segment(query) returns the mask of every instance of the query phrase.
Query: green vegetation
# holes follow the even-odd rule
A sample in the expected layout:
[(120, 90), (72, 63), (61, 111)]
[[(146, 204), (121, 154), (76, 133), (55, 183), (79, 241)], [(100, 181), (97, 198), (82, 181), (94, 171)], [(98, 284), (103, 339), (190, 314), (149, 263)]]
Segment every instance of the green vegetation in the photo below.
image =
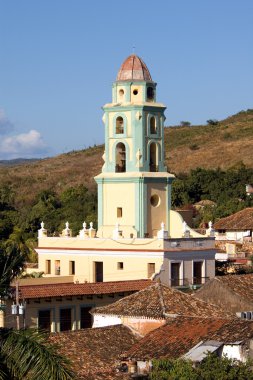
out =
[[(0, 166), (0, 241), (14, 240), (28, 250), (28, 257), (30, 261), (36, 261), (33, 249), (36, 244), (37, 234), (41, 221), (45, 221), (45, 226), (50, 234), (58, 234), (64, 227), (64, 223), (68, 221), (75, 236), (82, 227), (83, 220), (88, 223), (92, 221), (96, 228), (97, 208), (96, 184), (93, 177), (101, 172), (103, 146), (96, 146), (80, 151), (73, 151), (56, 157), (18, 165), (6, 166)], [(195, 218), (195, 226), (223, 217), (252, 205), (252, 197), (247, 197), (245, 191), (246, 183), (253, 184), (253, 176), (252, 172), (253, 164), (253, 110), (239, 111), (239, 113), (218, 122), (200, 126), (191, 126), (189, 121), (183, 121), (180, 126), (165, 129), (165, 138), (166, 162), (170, 171), (176, 173), (176, 179), (173, 184), (172, 200), (174, 208), (185, 207), (205, 199), (213, 201), (217, 205), (204, 207)]]
[[(69, 380), (74, 379), (74, 375), (70, 367), (69, 361), (57, 353), (57, 348), (47, 343), (47, 335), (31, 329), (16, 330), (7, 328), (0, 328), (0, 380), (21, 380), (25, 379), (30, 380)], [(0, 242), (0, 294), (1, 304), (4, 299), (10, 295), (10, 285), (13, 280), (21, 274), (26, 259), (28, 251), (19, 234), (15, 234), (7, 240)]]
[(215, 354), (209, 354), (199, 365), (193, 366), (191, 362), (182, 359), (174, 360), (170, 359), (154, 360), (153, 363), (153, 370), (150, 376), (149, 375), (150, 380), (253, 380), (252, 363), (251, 361), (244, 363), (231, 360), (226, 357), (222, 358), (217, 357)]
[(202, 223), (208, 223), (209, 220), (215, 221), (219, 218), (224, 217), (248, 207), (253, 207), (253, 197), (246, 195), (245, 185), (253, 183), (253, 169), (246, 168), (242, 163), (225, 171), (218, 169), (215, 170), (198, 168), (192, 171), (188, 174), (179, 174), (173, 183), (172, 198), (172, 204), (174, 208), (183, 208), (196, 203), (202, 200), (209, 200), (216, 203), (214, 204), (203, 207), (196, 216), (196, 228)]

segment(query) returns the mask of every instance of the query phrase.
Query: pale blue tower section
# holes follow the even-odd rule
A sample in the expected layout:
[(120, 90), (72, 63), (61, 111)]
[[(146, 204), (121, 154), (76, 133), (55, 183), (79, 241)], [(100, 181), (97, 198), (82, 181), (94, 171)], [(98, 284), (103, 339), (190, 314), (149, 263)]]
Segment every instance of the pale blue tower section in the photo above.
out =
[(99, 236), (110, 237), (115, 223), (119, 223), (122, 229), (122, 237), (155, 237), (162, 221), (168, 229), (169, 217), (168, 218), (171, 202), (171, 183), (174, 176), (168, 173), (164, 161), (164, 112), (166, 107), (156, 101), (156, 83), (152, 79), (148, 69), (142, 59), (135, 55), (131, 55), (123, 63), (119, 71), (117, 78), (112, 87), (112, 103), (106, 104), (103, 108), (104, 112), (103, 119), (105, 126), (105, 144), (104, 163), (101, 174), (95, 178), (98, 185), (98, 218)]

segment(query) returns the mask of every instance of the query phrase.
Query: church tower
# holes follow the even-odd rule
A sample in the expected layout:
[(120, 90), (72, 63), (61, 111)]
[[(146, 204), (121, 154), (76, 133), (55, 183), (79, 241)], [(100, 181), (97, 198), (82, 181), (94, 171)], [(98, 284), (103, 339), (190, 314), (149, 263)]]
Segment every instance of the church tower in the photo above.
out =
[(163, 104), (156, 101), (156, 83), (152, 80), (149, 70), (141, 58), (134, 54), (126, 59), (121, 66), (116, 79), (112, 87), (112, 103), (106, 104), (103, 108), (104, 112), (103, 119), (105, 126), (105, 151), (103, 156), (104, 162), (102, 173), (95, 178), (98, 185), (98, 237), (110, 238), (114, 237), (113, 232), (116, 226), (122, 238), (155, 238), (163, 222), (165, 230), (169, 231), (169, 213), (171, 206), (171, 184), (174, 176), (168, 173), (164, 161), (164, 112), (166, 108)]

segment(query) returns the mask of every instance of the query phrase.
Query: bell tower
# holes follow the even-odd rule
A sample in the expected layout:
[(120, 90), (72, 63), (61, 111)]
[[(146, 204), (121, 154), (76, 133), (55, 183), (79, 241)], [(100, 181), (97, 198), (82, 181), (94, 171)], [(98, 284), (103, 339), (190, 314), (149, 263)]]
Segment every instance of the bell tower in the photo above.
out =
[(112, 103), (106, 104), (103, 108), (104, 112), (103, 119), (105, 126), (105, 152), (103, 156), (104, 162), (102, 173), (95, 178), (98, 185), (98, 237), (112, 238), (114, 228), (118, 223), (120, 232), (123, 238), (150, 237), (155, 238), (162, 222), (165, 223), (165, 228), (169, 231), (169, 212), (171, 205), (171, 184), (174, 176), (168, 173), (164, 163), (164, 112), (166, 107), (156, 101), (156, 84), (152, 79), (147, 67), (141, 58), (134, 54), (126, 59), (121, 66), (116, 79), (112, 87)]

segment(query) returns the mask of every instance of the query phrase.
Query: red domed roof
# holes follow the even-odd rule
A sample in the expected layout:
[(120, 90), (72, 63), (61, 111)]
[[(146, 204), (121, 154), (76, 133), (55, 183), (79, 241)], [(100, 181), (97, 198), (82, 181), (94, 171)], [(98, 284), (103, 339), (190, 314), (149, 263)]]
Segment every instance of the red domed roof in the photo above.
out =
[(152, 79), (149, 71), (146, 65), (141, 58), (134, 54), (132, 54), (125, 60), (121, 66), (117, 76), (117, 81), (133, 80), (148, 81), (152, 81)]

